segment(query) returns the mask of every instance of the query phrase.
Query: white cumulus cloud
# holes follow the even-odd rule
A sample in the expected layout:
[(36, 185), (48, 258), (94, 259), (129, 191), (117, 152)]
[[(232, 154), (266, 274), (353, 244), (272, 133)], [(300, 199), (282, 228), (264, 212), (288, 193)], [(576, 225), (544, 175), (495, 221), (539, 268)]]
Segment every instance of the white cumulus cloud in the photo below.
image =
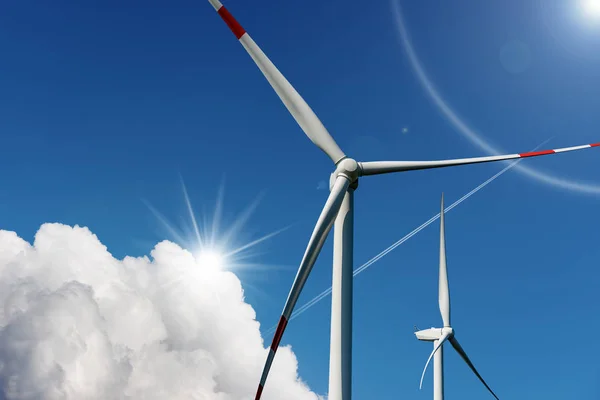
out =
[[(245, 302), (241, 281), (232, 273), (199, 266), (190, 252), (167, 240), (157, 244), (148, 257), (115, 259), (93, 233), (86, 228), (44, 223), (40, 228), (32, 245), (13, 232), (0, 229), (0, 399), (75, 399), (79, 400), (146, 399), (240, 400), (253, 398), (267, 353), (253, 307)], [(314, 400), (319, 399), (298, 376), (296, 357), (288, 345), (279, 349), (263, 395), (264, 399)]]

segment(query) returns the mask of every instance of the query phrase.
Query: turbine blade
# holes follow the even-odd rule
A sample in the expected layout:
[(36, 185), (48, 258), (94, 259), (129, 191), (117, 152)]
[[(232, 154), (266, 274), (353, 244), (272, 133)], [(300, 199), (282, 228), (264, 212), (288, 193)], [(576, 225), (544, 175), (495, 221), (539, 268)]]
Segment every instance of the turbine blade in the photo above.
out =
[(444, 334), (440, 339), (437, 346), (434, 349), (430, 355), (426, 363), (423, 371), (422, 374), (420, 382), (420, 387), (419, 387), (421, 390), (422, 386), (423, 380), (428, 366), (430, 362), (434, 355), (443, 344), (449, 337), (451, 335), (447, 334)]
[(455, 337), (451, 337), (450, 340), (451, 344), (479, 379), (485, 386), (492, 395), (498, 400), (500, 399), (496, 395), (484, 380), (478, 372), (468, 357), (466, 353), (460, 345)]
[(599, 143), (578, 146), (548, 150), (514, 154), (482, 157), (431, 161), (385, 161), (365, 162), (359, 163), (361, 171), (361, 175), (375, 175), (396, 172), (400, 172), (423, 169), (427, 169), (481, 163), (533, 157), (553, 154), (585, 149), (593, 147), (600, 147)]
[(439, 273), (439, 305), (440, 311), (444, 325), (444, 327), (450, 327), (450, 309), (449, 286), (447, 272), (446, 258), (445, 241), (445, 222), (444, 201), (444, 197), (442, 193), (441, 203), (440, 220), (440, 250)]
[(311, 141), (323, 151), (336, 163), (346, 156), (310, 107), (300, 95), (280, 72), (248, 34), (221, 3), (219, 0), (208, 0), (232, 31), (254, 61), (293, 117)]
[(285, 329), (305, 283), (317, 258), (338, 213), (349, 185), (349, 180), (344, 176), (337, 177), (330, 194), (313, 231), (290, 292), (286, 301), (284, 309), (272, 341), (271, 348), (264, 367), (256, 395), (255, 400), (259, 400), (261, 396), (268, 374)]

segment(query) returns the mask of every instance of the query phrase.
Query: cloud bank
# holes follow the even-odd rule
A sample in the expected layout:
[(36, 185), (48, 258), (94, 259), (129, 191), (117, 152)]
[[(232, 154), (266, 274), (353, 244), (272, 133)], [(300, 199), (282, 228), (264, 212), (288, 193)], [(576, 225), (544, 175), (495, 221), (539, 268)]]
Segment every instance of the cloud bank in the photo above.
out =
[[(164, 241), (156, 245), (149, 257), (115, 259), (93, 233), (86, 228), (44, 223), (40, 228), (32, 246), (13, 232), (0, 229), (0, 399), (75, 399), (79, 400), (112, 399), (180, 399), (227, 400), (252, 399), (267, 354), (253, 307), (245, 302), (241, 283), (233, 273), (208, 269), (198, 264), (191, 254), (172, 242)], [(264, 399), (319, 400), (299, 378), (296, 358), (290, 347), (280, 347), (264, 393)]]

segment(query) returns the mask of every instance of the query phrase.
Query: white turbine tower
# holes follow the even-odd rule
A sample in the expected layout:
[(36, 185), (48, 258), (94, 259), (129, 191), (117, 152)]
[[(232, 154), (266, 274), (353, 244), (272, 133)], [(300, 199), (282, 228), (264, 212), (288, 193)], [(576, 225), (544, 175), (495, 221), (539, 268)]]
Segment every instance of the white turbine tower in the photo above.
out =
[(335, 222), (333, 263), (332, 304), (330, 356), (329, 400), (351, 399), (352, 339), (353, 207), (353, 195), (358, 183), (359, 177), (381, 174), (523, 158), (570, 151), (600, 146), (600, 143), (559, 149), (497, 156), (431, 161), (391, 161), (359, 162), (345, 155), (316, 115), (309, 106), (223, 5), (219, 0), (208, 0), (226, 23), (261, 71), (293, 117), (312, 142), (330, 157), (335, 165), (330, 181), (330, 194), (320, 215), (309, 241), (280, 318), (262, 374), (255, 399), (260, 399), (270, 368), (286, 327), (300, 294), (330, 230)]
[(439, 273), (439, 306), (444, 328), (432, 328), (425, 330), (415, 332), (416, 337), (422, 341), (433, 342), (434, 348), (427, 361), (421, 377), (420, 388), (422, 387), (423, 379), (430, 361), (434, 356), (434, 382), (433, 387), (434, 393), (433, 400), (443, 400), (444, 396), (443, 357), (443, 345), (447, 340), (459, 354), (494, 397), (498, 399), (496, 395), (482, 378), (456, 339), (455, 334), (450, 322), (450, 306), (449, 287), (447, 271), (445, 241), (444, 201), (442, 193), (440, 219), (440, 250)]

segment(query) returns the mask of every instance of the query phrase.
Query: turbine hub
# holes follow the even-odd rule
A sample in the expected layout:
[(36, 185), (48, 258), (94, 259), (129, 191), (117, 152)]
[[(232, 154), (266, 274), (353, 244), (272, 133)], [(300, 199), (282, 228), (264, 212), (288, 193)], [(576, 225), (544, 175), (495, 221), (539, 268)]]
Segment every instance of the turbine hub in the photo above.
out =
[(442, 329), (438, 328), (431, 328), (429, 329), (422, 330), (414, 333), (418, 340), (432, 342), (437, 340), (441, 338), (443, 334), (443, 333)]
[(357, 186), (360, 169), (359, 165), (354, 159), (348, 158), (344, 158), (337, 164), (336, 169), (332, 175), (330, 180), (331, 184), (333, 183), (338, 176), (342, 175), (349, 179), (351, 186), (352, 187), (356, 188)]
[(454, 332), (453, 328), (449, 327), (445, 327), (443, 328), (442, 329), (442, 334), (447, 334), (451, 337), (454, 336)]

